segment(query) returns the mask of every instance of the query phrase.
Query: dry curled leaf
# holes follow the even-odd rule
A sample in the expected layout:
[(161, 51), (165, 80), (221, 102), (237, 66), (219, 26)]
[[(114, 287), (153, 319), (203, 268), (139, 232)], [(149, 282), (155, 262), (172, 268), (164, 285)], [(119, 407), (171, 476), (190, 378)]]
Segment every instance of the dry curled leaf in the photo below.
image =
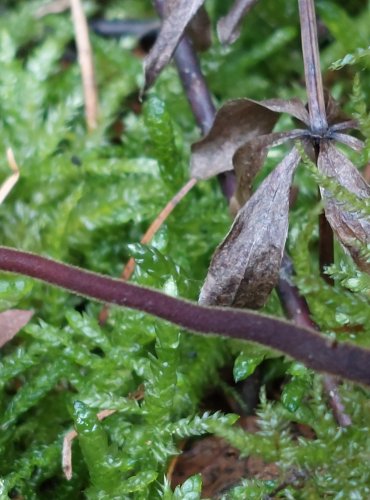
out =
[(263, 105), (272, 111), (279, 113), (285, 113), (290, 115), (309, 127), (309, 115), (307, 110), (305, 106), (302, 101), (298, 98), (292, 98), (290, 99), (268, 99), (263, 101)]
[(352, 149), (358, 152), (361, 152), (364, 146), (364, 142), (357, 138), (349, 135), (336, 132), (333, 132), (331, 138), (336, 141), (342, 143), (346, 145)]
[(146, 58), (144, 63), (145, 79), (144, 89), (149, 88), (154, 82), (162, 70), (169, 62), (188, 25), (204, 2), (204, 0), (167, 0), (165, 8), (165, 14), (161, 29), (157, 39), (152, 49)]
[(333, 125), (339, 123), (344, 122), (349, 119), (347, 114), (343, 112), (337, 100), (333, 98), (331, 94), (326, 90), (324, 90), (325, 107), (327, 119), (329, 125)]
[(212, 259), (206, 279), (200, 294), (199, 303), (206, 305), (213, 305), (256, 308), (263, 306), (277, 281), (288, 229), (289, 194), (294, 172), (300, 160), (299, 152), (294, 148), (266, 179), (238, 214), (227, 236), (217, 249)]
[(285, 132), (281, 132), (264, 135), (250, 141), (237, 150), (233, 158), (234, 169), (236, 176), (236, 189), (232, 206), (242, 207), (251, 196), (252, 184), (255, 177), (264, 163), (267, 154), (268, 148), (279, 145), (287, 141), (301, 136), (304, 131), (300, 129)]
[(12, 309), (0, 313), (0, 348), (8, 342), (29, 322), (33, 315), (33, 311), (26, 310)]
[[(365, 245), (370, 243), (370, 221), (368, 217), (362, 216), (353, 211), (349, 211), (347, 207), (343, 208), (343, 204), (334, 198), (332, 194), (323, 188), (320, 188), (321, 194), (324, 201), (326, 217), (340, 242), (348, 251), (360, 269), (370, 273), (370, 264), (362, 259), (359, 250), (359, 244)], [(335, 179), (349, 191), (361, 199), (370, 198), (370, 187), (363, 178), (349, 159), (339, 151), (335, 147), (329, 140), (322, 140), (320, 146), (320, 151), (318, 159), (318, 167), (321, 172), (327, 176)]]
[(227, 15), (220, 19), (217, 25), (217, 31), (219, 39), (222, 44), (231, 44), (235, 42), (238, 38), (240, 34), (240, 26), (244, 18), (255, 4), (256, 4), (258, 0), (235, 0), (235, 1)]
[(279, 117), (279, 112), (276, 112), (265, 105), (265, 101), (258, 102), (247, 99), (238, 99), (229, 101), (223, 105), (217, 113), (213, 124), (209, 133), (201, 140), (192, 145), (191, 170), (191, 176), (200, 179), (207, 179), (220, 173), (234, 169), (232, 159), (236, 151), (247, 142), (260, 135), (267, 134), (271, 132)]

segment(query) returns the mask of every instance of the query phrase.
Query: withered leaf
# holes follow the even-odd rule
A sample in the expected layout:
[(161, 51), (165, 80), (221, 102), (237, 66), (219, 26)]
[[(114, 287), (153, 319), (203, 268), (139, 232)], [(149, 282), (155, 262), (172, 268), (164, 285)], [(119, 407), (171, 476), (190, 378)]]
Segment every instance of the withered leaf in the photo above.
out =
[(259, 188), (239, 212), (227, 236), (217, 249), (212, 259), (206, 279), (200, 294), (199, 303), (207, 305), (213, 305), (256, 308), (263, 306), (277, 281), (288, 229), (289, 194), (294, 172), (300, 160), (299, 152), (294, 148), (264, 181)]
[(349, 135), (337, 132), (333, 132), (331, 136), (332, 139), (338, 142), (340, 142), (346, 145), (356, 151), (361, 152), (364, 146), (364, 142), (357, 138)]
[(186, 31), (187, 34), (191, 39), (196, 50), (200, 52), (208, 50), (210, 48), (212, 41), (211, 22), (207, 12), (204, 7), (200, 7), (190, 22)]
[[(370, 272), (370, 264), (360, 257), (359, 244), (366, 244), (370, 243), (370, 221), (368, 217), (362, 216), (353, 211), (349, 211), (347, 207), (343, 207), (343, 203), (335, 199), (332, 194), (323, 188), (319, 188), (324, 202), (326, 216), (337, 237), (342, 244), (348, 251), (361, 270)], [(344, 155), (328, 140), (322, 140), (318, 160), (318, 167), (321, 172), (327, 176), (335, 179), (337, 182), (359, 198), (370, 198), (370, 187), (363, 178), (349, 159)]]
[(191, 175), (199, 179), (207, 179), (220, 173), (234, 169), (232, 159), (235, 153), (243, 144), (260, 135), (270, 133), (275, 125), (279, 117), (279, 113), (270, 110), (268, 106), (265, 106), (265, 101), (258, 102), (247, 99), (238, 99), (229, 101), (223, 105), (217, 113), (210, 131), (203, 139), (192, 145), (191, 170)]
[(171, 58), (188, 25), (192, 19), (204, 2), (204, 0), (167, 0), (165, 11), (165, 15), (160, 32), (152, 49), (146, 58), (144, 63), (145, 81), (144, 89), (149, 88), (154, 82), (163, 68), (167, 65)]
[(304, 124), (308, 126), (310, 125), (309, 115), (307, 110), (305, 106), (302, 101), (298, 98), (292, 98), (290, 99), (268, 99), (263, 101), (264, 106), (273, 111), (280, 113), (285, 113), (290, 115), (294, 117)]
[(231, 44), (236, 41), (240, 34), (240, 26), (243, 19), (251, 9), (257, 2), (259, 0), (236, 0), (228, 13), (228, 14), (220, 19), (217, 25), (217, 31), (219, 39), (222, 44)]
[(25, 310), (12, 309), (0, 313), (0, 348), (8, 342), (29, 322), (33, 315), (33, 311)]
[(289, 140), (297, 138), (305, 134), (305, 130), (298, 129), (290, 131), (274, 133), (260, 136), (248, 142), (238, 149), (233, 158), (233, 162), (236, 179), (236, 191), (234, 197), (233, 206), (238, 206), (239, 208), (244, 205), (251, 195), (252, 184), (253, 180), (265, 161), (268, 148), (279, 145)]
[(324, 92), (325, 106), (328, 124), (333, 125), (348, 120), (348, 115), (343, 112), (337, 100), (336, 101), (326, 89)]

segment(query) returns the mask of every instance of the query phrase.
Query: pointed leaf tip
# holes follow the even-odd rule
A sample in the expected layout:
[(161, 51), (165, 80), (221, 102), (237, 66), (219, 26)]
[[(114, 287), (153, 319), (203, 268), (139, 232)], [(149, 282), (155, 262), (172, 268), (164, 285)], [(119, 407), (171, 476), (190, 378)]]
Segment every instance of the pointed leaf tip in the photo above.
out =
[(227, 236), (217, 249), (212, 259), (206, 279), (200, 294), (199, 303), (207, 305), (213, 305), (256, 308), (263, 306), (277, 281), (288, 229), (289, 194), (294, 172), (300, 160), (299, 152), (294, 148), (265, 180), (238, 214)]
[(161, 29), (156, 41), (144, 62), (144, 66), (145, 80), (144, 89), (148, 89), (155, 81), (162, 70), (170, 61), (188, 25), (204, 2), (204, 0), (169, 0), (166, 5), (166, 10)]
[(217, 25), (217, 32), (219, 39), (222, 44), (231, 44), (235, 42), (239, 37), (240, 33), (240, 27), (243, 19), (257, 2), (259, 0), (236, 0), (229, 11), (226, 16), (222, 17), (219, 21)]

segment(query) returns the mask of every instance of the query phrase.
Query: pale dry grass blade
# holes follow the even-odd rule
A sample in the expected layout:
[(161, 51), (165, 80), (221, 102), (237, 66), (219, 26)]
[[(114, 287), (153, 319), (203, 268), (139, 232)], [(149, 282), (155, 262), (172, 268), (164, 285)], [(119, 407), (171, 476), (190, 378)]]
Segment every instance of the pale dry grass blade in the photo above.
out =
[(85, 115), (87, 128), (90, 132), (97, 128), (98, 120), (98, 98), (96, 81), (92, 50), (89, 35), (88, 25), (81, 0), (70, 0), (71, 11), (74, 27), (76, 44), (78, 53), (78, 59), (81, 70), (85, 107)]
[(20, 175), (20, 171), (15, 159), (13, 151), (11, 148), (8, 148), (6, 153), (7, 157), (8, 164), (13, 173), (4, 182), (0, 187), (0, 203), (1, 205), (12, 190), (18, 181)]

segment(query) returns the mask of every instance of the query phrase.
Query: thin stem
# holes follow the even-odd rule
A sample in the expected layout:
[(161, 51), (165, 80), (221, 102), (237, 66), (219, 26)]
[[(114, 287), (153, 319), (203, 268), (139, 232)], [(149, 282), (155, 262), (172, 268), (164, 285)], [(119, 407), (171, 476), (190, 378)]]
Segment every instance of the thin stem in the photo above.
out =
[(225, 308), (200, 306), (195, 303), (166, 295), (156, 290), (127, 283), (33, 254), (0, 246), (0, 270), (25, 275), (89, 298), (120, 306), (142, 311), (168, 321), (188, 330), (208, 335), (213, 334), (255, 342), (280, 351), (304, 363), (314, 370), (340, 376), (365, 385), (370, 385), (370, 351), (348, 343), (339, 343), (321, 335), (314, 330), (279, 319), (248, 311)]
[(184, 37), (180, 43), (174, 55), (174, 60), (187, 98), (195, 119), (203, 135), (208, 133), (213, 123), (216, 110), (206, 82), (201, 70), (198, 58), (192, 45), (188, 38)]
[[(152, 239), (163, 223), (168, 217), (172, 212), (178, 204), (197, 183), (197, 179), (191, 178), (176, 194), (167, 204), (152, 223), (147, 230), (143, 236), (140, 241), (141, 244), (149, 244)], [(135, 261), (132, 257), (126, 265), (124, 270), (122, 273), (121, 278), (127, 280), (131, 277), (135, 267)]]
[(319, 259), (320, 275), (329, 285), (333, 285), (334, 283), (333, 279), (327, 274), (325, 274), (325, 268), (330, 265), (334, 263), (334, 240), (333, 231), (324, 213), (319, 214)]
[[(174, 58), (184, 90), (196, 121), (203, 135), (208, 133), (213, 123), (216, 111), (207, 83), (201, 70), (198, 58), (192, 45), (187, 36), (184, 36), (180, 42), (174, 54)], [(224, 196), (230, 201), (235, 191), (235, 175), (233, 171), (229, 171), (219, 175), (218, 178)], [(164, 0), (154, 0), (155, 7), (159, 15), (163, 17), (164, 9)]]
[[(298, 290), (292, 282), (293, 270), (293, 266), (289, 257), (285, 254), (283, 258), (279, 281), (277, 289), (281, 303), (288, 318), (293, 320), (296, 325), (314, 329), (318, 331), (318, 327), (312, 319), (310, 313), (306, 299), (300, 295)], [(350, 416), (346, 414), (345, 409), (338, 391), (338, 384), (335, 378), (330, 375), (323, 375), (323, 385), (336, 421), (342, 427), (350, 426), (352, 423)]]
[(309, 110), (311, 131), (315, 133), (320, 134), (324, 133), (328, 127), (326, 113), (322, 79), (320, 67), (320, 62), (315, 11), (314, 0), (299, 0), (299, 9), (301, 29), (302, 48), (304, 63), (305, 76)]
[(247, 13), (251, 10), (258, 0), (236, 0), (229, 11), (226, 16), (222, 17), (219, 21), (217, 25), (217, 30), (220, 41), (224, 44), (232, 43), (238, 38), (239, 34), (239, 27)]
[(10, 193), (18, 181), (20, 175), (20, 171), (15, 159), (13, 151), (11, 148), (8, 148), (6, 153), (7, 157), (8, 164), (13, 173), (3, 182), (0, 187), (0, 204), (2, 204), (6, 198)]
[[(175, 195), (167, 204), (158, 215), (149, 227), (139, 242), (142, 244), (148, 244), (152, 239), (163, 223), (172, 212), (178, 204), (195, 185), (196, 185), (197, 181), (195, 178), (191, 178)], [(130, 279), (135, 269), (135, 261), (133, 257), (131, 257), (126, 264), (121, 275), (121, 279), (126, 280)], [(102, 326), (107, 320), (109, 312), (109, 306), (105, 304), (99, 314), (99, 322)]]
[(85, 104), (85, 113), (87, 129), (91, 132), (97, 127), (98, 117), (98, 102), (97, 89), (92, 51), (89, 35), (89, 30), (86, 18), (81, 1), (82, 0), (70, 0), (71, 10), (75, 33), (75, 37), (78, 53), (78, 58), (81, 71)]

